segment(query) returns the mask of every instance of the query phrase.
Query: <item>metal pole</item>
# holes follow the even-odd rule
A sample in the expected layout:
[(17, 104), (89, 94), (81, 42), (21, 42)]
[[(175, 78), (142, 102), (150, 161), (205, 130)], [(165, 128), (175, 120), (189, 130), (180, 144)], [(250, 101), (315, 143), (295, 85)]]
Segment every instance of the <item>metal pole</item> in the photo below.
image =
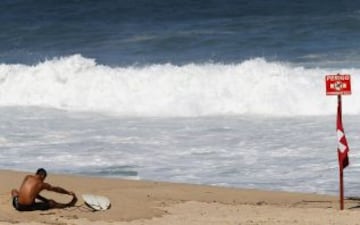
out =
[[(341, 162), (339, 160), (339, 175), (340, 181), (339, 179), (340, 199), (340, 210), (343, 210), (344, 208), (344, 192), (343, 175), (343, 166)], [(342, 120), (342, 108), (341, 95), (338, 95), (338, 118), (341, 122)], [(339, 155), (339, 152), (338, 153)]]
[(344, 169), (340, 168), (340, 210), (343, 210), (344, 208), (344, 192), (343, 177), (343, 170)]

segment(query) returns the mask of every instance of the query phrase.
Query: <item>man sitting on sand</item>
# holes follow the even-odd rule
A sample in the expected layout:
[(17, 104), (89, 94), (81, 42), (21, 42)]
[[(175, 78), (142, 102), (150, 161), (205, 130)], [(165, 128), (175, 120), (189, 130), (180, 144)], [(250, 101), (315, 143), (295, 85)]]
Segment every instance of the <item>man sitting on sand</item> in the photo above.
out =
[[(44, 182), (47, 175), (46, 169), (39, 168), (35, 175), (27, 175), (24, 179), (19, 191), (15, 189), (12, 190), (11, 193), (13, 200), (13, 207), (19, 211), (45, 210), (56, 208), (63, 208), (67, 207), (74, 206), (77, 201), (77, 198), (75, 194), (60, 187), (55, 187), (49, 184)], [(47, 199), (39, 194), (42, 190), (46, 190), (69, 195), (73, 196), (72, 200), (67, 204), (59, 203), (51, 199)]]

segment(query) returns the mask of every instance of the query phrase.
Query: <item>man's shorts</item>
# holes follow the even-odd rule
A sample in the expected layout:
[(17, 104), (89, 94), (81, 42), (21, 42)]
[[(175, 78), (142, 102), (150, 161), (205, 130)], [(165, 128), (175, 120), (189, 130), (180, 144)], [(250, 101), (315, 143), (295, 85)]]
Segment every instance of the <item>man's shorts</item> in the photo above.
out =
[(47, 202), (34, 202), (33, 204), (29, 205), (23, 205), (18, 202), (18, 196), (14, 196), (16, 197), (13, 197), (13, 206), (16, 210), (21, 211), (27, 211), (42, 210), (46, 210), (50, 209), (50, 204)]

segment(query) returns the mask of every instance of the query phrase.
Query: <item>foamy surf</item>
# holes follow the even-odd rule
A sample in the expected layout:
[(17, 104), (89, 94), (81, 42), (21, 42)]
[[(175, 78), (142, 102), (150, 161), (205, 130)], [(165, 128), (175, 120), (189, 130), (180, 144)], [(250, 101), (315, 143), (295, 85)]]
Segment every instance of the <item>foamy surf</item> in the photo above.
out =
[[(322, 115), (335, 114), (335, 98), (325, 96), (324, 75), (341, 72), (353, 74), (352, 86), (360, 86), (356, 76), (360, 71), (356, 69), (305, 68), (282, 62), (269, 62), (261, 58), (252, 59), (236, 64), (209, 63), (205, 64), (188, 64), (181, 66), (170, 64), (156, 64), (145, 66), (111, 67), (98, 64), (93, 59), (85, 58), (78, 55), (48, 60), (32, 66), (16, 64), (0, 64), (0, 106), (37, 106), (76, 111), (88, 111), (109, 113), (124, 116), (138, 116), (185, 117), (229, 115), (262, 115), (277, 116)], [(355, 98), (360, 92), (353, 87), (353, 95), (344, 98), (344, 114), (358, 114), (360, 110), (360, 103)]]

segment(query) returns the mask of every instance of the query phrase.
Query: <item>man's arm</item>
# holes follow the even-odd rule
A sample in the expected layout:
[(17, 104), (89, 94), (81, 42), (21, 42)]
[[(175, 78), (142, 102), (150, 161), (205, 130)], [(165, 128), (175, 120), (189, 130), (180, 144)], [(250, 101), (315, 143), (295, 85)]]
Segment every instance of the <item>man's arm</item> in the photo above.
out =
[(50, 191), (51, 191), (63, 194), (72, 195), (74, 196), (75, 194), (72, 192), (68, 191), (63, 188), (55, 186), (53, 186), (47, 183), (43, 183), (43, 189)]
[[(73, 206), (75, 205), (77, 201), (77, 197), (76, 197), (75, 193), (68, 191), (63, 188), (59, 187), (55, 187), (47, 183), (42, 183), (42, 190), (46, 190), (55, 192), (63, 194), (65, 194), (73, 196), (72, 200), (68, 203), (64, 204), (63, 203), (59, 203), (53, 200), (48, 200), (49, 203), (51, 208), (63, 208)], [(38, 195), (38, 196), (42, 197), (39, 195)]]

